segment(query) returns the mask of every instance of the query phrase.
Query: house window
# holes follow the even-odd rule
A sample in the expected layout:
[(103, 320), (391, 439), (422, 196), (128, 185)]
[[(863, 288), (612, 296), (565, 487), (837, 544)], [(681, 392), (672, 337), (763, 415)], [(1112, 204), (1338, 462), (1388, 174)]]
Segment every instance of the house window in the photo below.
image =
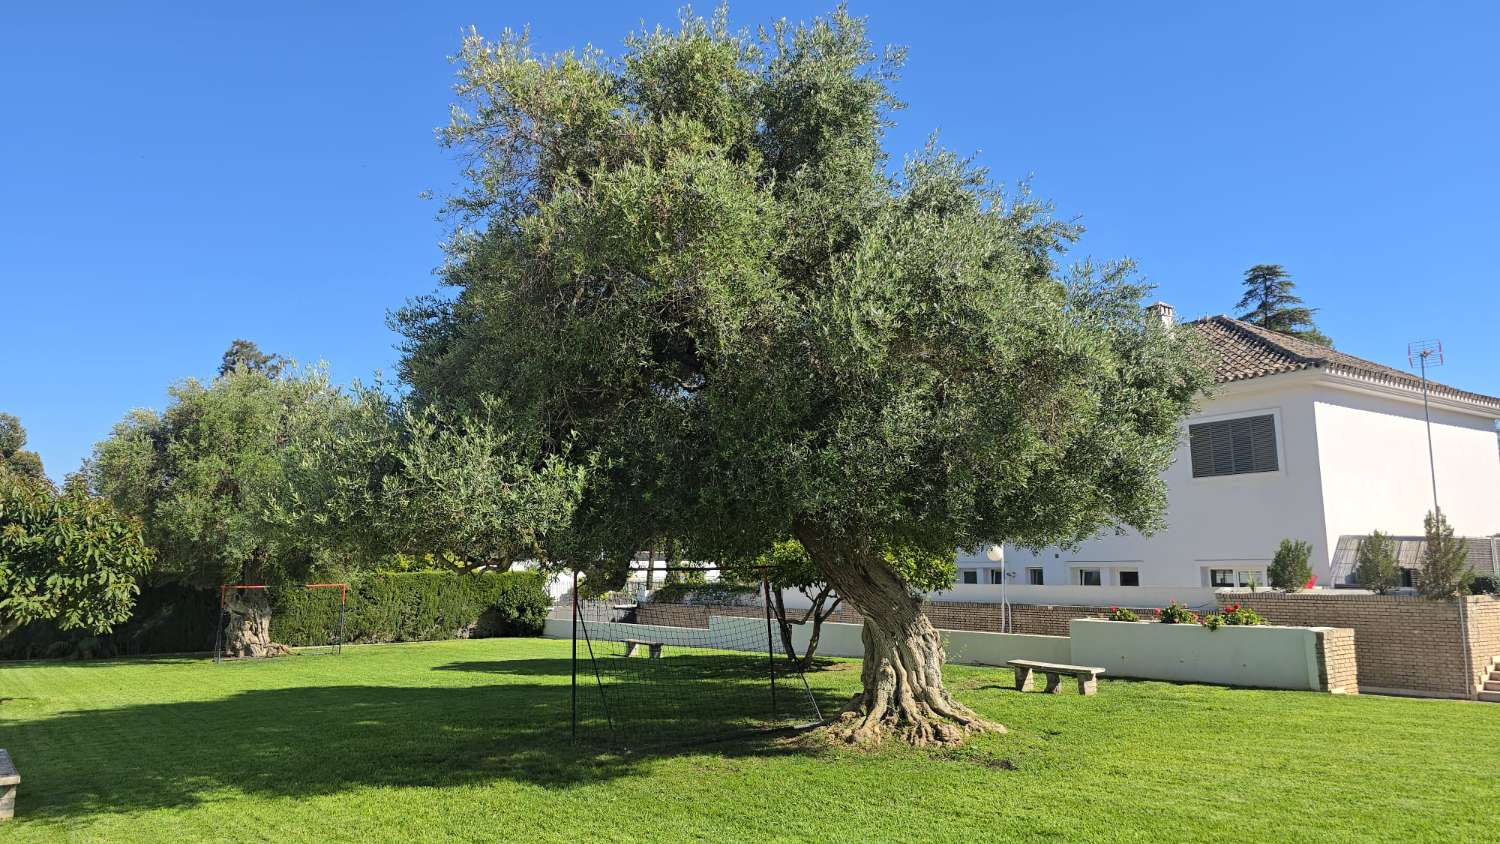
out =
[(1029, 585), (1044, 585), (1044, 580), (1043, 569), (1040, 567), (1028, 567), (1026, 570)]
[(1400, 568), (1400, 586), (1410, 588), (1415, 586), (1414, 570), (1410, 568)]
[(1079, 569), (1079, 585), (1088, 586), (1102, 586), (1102, 575), (1100, 569)]
[(990, 569), (990, 583), (996, 585), (1004, 583), (1004, 578), (1005, 574), (1003, 569)]
[(1237, 585), (1235, 581), (1235, 571), (1232, 569), (1210, 569), (1210, 583), (1211, 587), (1233, 587)]
[(1267, 414), (1188, 425), (1193, 478), (1278, 471), (1279, 466), (1274, 415)]
[(1139, 586), (1139, 572), (1134, 570), (1123, 570), (1118, 572), (1118, 582), (1120, 586)]
[(960, 571), (960, 579), (962, 584), (978, 584), (978, 574), (977, 570), (971, 569), (966, 569)]
[(1264, 569), (1239, 570), (1235, 569), (1216, 569), (1209, 569), (1209, 581), (1211, 587), (1264, 587), (1267, 583), (1267, 579)]

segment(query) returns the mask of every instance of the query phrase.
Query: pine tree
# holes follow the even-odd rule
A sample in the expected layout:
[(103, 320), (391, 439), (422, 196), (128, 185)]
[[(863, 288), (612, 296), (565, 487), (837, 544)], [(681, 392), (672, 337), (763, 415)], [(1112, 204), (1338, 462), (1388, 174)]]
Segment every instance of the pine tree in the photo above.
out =
[(1309, 561), (1311, 553), (1311, 545), (1303, 540), (1283, 539), (1268, 569), (1268, 578), (1273, 588), (1288, 592), (1296, 592), (1303, 588), (1313, 577)]
[(1355, 576), (1356, 583), (1361, 587), (1383, 594), (1396, 586), (1399, 582), (1399, 572), (1394, 544), (1389, 536), (1377, 530), (1362, 541), (1358, 549)]
[(1464, 592), (1472, 575), (1468, 568), (1467, 549), (1463, 540), (1455, 537), (1451, 526), (1440, 512), (1430, 512), (1424, 519), (1426, 539), (1420, 578), (1417, 585), (1419, 594), (1424, 597), (1441, 600), (1452, 598)]
[(1332, 341), (1315, 326), (1312, 319), (1317, 309), (1305, 307), (1301, 298), (1294, 293), (1295, 283), (1281, 265), (1257, 264), (1246, 271), (1243, 283), (1246, 291), (1236, 307), (1244, 312), (1238, 318), (1243, 321), (1274, 331), (1286, 334), (1324, 346), (1332, 347)]

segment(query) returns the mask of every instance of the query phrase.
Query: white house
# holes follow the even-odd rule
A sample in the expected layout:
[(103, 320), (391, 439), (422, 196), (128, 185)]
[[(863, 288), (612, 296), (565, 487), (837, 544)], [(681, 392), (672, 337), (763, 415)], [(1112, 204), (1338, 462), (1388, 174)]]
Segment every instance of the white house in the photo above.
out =
[[(1184, 439), (1166, 476), (1169, 492), (1168, 528), (1148, 538), (1133, 532), (1101, 536), (1074, 549), (1004, 549), (1007, 584), (1202, 587), (1266, 584), (1266, 567), (1282, 538), (1304, 539), (1312, 545), (1312, 568), (1320, 586), (1333, 582), (1332, 563), (1341, 538), (1364, 535), (1376, 529), (1395, 535), (1420, 535), (1433, 499), (1421, 382), (1418, 376), (1263, 329), (1224, 315), (1184, 324), (1177, 330), (1196, 330), (1217, 355), (1216, 390), (1185, 423)], [(1433, 453), (1439, 505), (1459, 536), (1486, 537), (1500, 533), (1500, 454), (1496, 433), (1500, 399), (1429, 382)], [(982, 555), (959, 555), (960, 583), (998, 583), (1001, 570)], [(1163, 319), (1172, 320), (1170, 305), (1152, 306)]]

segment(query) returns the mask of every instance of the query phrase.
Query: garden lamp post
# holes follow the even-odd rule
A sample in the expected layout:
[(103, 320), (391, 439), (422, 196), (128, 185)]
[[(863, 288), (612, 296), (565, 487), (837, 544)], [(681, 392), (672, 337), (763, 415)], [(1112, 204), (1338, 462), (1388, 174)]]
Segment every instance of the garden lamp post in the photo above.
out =
[(992, 562), (999, 563), (1001, 594), (1001, 633), (1010, 633), (1010, 610), (1006, 590), (1006, 576), (1003, 547), (998, 544), (990, 544), (986, 549), (986, 558)]

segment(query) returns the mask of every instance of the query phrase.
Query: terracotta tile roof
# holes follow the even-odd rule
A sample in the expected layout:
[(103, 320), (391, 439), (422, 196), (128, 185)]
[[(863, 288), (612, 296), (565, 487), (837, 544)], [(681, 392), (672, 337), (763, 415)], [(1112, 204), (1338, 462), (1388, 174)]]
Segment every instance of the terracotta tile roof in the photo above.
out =
[[(1196, 329), (1216, 355), (1215, 381), (1225, 383), (1305, 369), (1320, 368), (1386, 384), (1420, 390), (1421, 382), (1417, 375), (1350, 355), (1220, 314), (1187, 323)], [(1500, 409), (1500, 398), (1470, 392), (1428, 381), (1430, 394)]]

